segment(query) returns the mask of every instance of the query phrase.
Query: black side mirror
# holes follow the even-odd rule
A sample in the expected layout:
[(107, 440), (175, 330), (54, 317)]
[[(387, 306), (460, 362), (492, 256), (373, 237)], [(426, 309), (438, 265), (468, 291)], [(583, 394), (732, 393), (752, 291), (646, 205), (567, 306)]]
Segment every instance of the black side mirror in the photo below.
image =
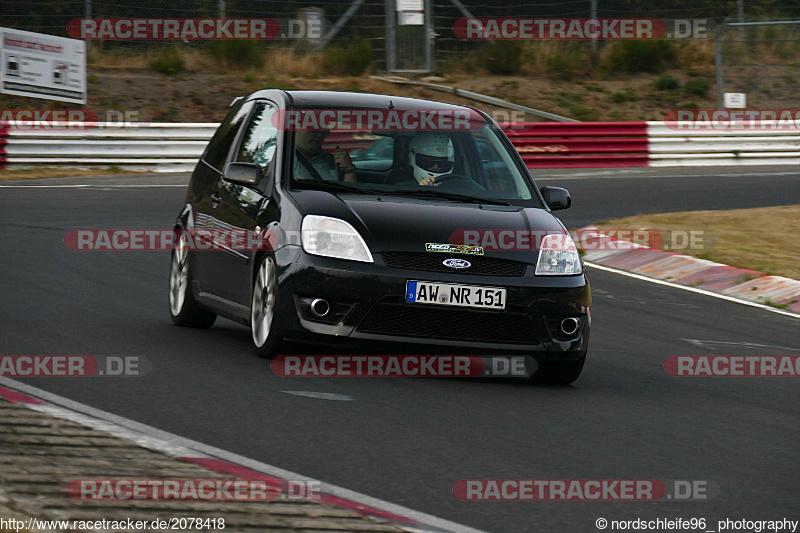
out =
[(566, 209), (571, 206), (571, 199), (569, 193), (566, 189), (557, 187), (546, 186), (539, 188), (545, 201), (552, 211)]
[(257, 165), (251, 163), (239, 162), (231, 162), (226, 165), (224, 173), (223, 179), (229, 182), (245, 186), (251, 188), (255, 188), (262, 178), (261, 168)]

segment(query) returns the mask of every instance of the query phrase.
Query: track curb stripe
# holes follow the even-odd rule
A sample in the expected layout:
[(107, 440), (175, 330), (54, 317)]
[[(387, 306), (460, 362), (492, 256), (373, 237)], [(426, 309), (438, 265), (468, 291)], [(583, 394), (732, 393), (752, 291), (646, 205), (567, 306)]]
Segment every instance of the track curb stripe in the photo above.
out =
[(780, 276), (772, 276), (753, 270), (742, 269), (703, 259), (647, 247), (626, 241), (605, 236), (596, 226), (591, 225), (578, 229), (578, 233), (596, 231), (600, 234), (599, 241), (611, 243), (608, 249), (586, 252), (584, 256), (586, 263), (595, 266), (603, 265), (607, 269), (630, 273), (646, 279), (658, 280), (666, 284), (705, 294), (716, 294), (735, 301), (745, 302), (777, 311), (782, 309), (765, 304), (784, 306), (788, 315), (795, 316), (800, 312), (800, 281)]
[(424, 513), (298, 474), (164, 431), (48, 392), (12, 379), (0, 376), (0, 397), (17, 404), (23, 404), (32, 409), (97, 429), (176, 458), (195, 463), (212, 470), (246, 478), (272, 478), (282, 486), (288, 486), (289, 481), (319, 481), (321, 488), (317, 501), (379, 520), (409, 532), (418, 533), (486, 533), (480, 530)]

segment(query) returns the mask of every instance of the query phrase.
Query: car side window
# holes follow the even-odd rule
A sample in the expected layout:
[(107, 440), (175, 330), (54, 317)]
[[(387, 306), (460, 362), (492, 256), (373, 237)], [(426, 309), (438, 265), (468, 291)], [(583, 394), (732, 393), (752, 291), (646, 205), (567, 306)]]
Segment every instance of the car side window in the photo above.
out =
[(234, 160), (238, 162), (247, 162), (259, 165), (265, 174), (275, 155), (278, 139), (278, 130), (273, 121), (277, 107), (267, 102), (256, 102), (252, 117), (245, 130)]
[(501, 193), (514, 195), (519, 194), (518, 188), (513, 176), (508, 169), (507, 163), (504, 161), (502, 156), (494, 146), (490, 145), (488, 141), (479, 135), (475, 135), (474, 139), (479, 152), (480, 160), (486, 176), (486, 185), (487, 189)]
[(232, 145), (241, 126), (253, 105), (253, 102), (245, 102), (242, 100), (233, 106), (226, 117), (220, 125), (209, 143), (203, 158), (207, 163), (216, 169), (221, 171), (226, 161)]

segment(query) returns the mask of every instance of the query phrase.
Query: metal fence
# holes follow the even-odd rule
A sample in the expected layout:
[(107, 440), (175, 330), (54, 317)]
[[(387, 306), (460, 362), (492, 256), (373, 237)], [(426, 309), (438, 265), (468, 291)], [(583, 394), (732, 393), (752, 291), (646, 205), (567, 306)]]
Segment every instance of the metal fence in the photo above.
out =
[[(344, 46), (355, 41), (367, 40), (371, 43), (374, 65), (378, 71), (435, 71), (450, 63), (462, 61), (466, 55), (479, 49), (487, 43), (460, 40), (454, 33), (453, 26), (458, 19), (473, 17), (599, 18), (658, 18), (667, 20), (696, 18), (752, 24), (747, 27), (728, 26), (722, 37), (722, 63), (725, 68), (725, 84), (732, 86), (753, 84), (755, 79), (777, 80), (787, 74), (773, 74), (772, 63), (788, 64), (798, 51), (798, 24), (783, 24), (798, 17), (798, 6), (796, 0), (751, 0), (745, 5), (744, 0), (666, 0), (658, 3), (642, 0), (542, 0), (534, 1), (514, 0), (417, 0), (425, 9), (422, 23), (402, 23), (399, 10), (410, 0), (174, 0), (168, 3), (158, 0), (139, 0), (135, 2), (104, 0), (4, 0), (0, 13), (0, 26), (64, 36), (69, 20), (85, 17), (106, 18), (196, 18), (207, 17), (250, 18), (273, 18), (285, 23), (290, 19), (304, 19), (312, 12), (323, 20), (324, 35), (322, 39), (296, 40), (291, 29), (283, 27), (275, 45), (307, 46), (318, 51), (324, 46)], [(159, 43), (142, 41), (96, 43), (99, 47), (137, 55)], [(569, 44), (579, 52), (594, 50), (609, 44), (595, 41), (573, 41)], [(181, 47), (211, 47), (213, 43), (198, 41), (183, 41)], [(782, 25), (759, 25), (763, 20), (780, 21)]]
[[(174, 0), (167, 2), (160, 0), (141, 0), (126, 2), (107, 0), (52, 0), (48, 1), (4, 0), (0, 14), (0, 26), (67, 37), (67, 25), (71, 20), (81, 18), (139, 18), (143, 19), (188, 18), (275, 18), (281, 25), (281, 32), (267, 46), (291, 46), (311, 51), (322, 38), (307, 37), (301, 26), (289, 26), (289, 20), (304, 21), (310, 16), (309, 11), (321, 18), (322, 37), (340, 21), (341, 25), (329, 42), (334, 45), (344, 47), (356, 41), (367, 40), (372, 45), (373, 61), (378, 69), (385, 68), (385, 37), (386, 29), (384, 0), (357, 0), (351, 3), (332, 0)], [(164, 41), (129, 40), (125, 41), (94, 41), (92, 47), (137, 56), (146, 53), (155, 47), (163, 47)], [(216, 46), (215, 41), (177, 41), (180, 47), (204, 50)]]
[(723, 108), (723, 92), (745, 93), (747, 108), (762, 108), (797, 109), (800, 88), (800, 16), (790, 20), (752, 21), (747, 22), (725, 21), (717, 33), (715, 45), (718, 108)]

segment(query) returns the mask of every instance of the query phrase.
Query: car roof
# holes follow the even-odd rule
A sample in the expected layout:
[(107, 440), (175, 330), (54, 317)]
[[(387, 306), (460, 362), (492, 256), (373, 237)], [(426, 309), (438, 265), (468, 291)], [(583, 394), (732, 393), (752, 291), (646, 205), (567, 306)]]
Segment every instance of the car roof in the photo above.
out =
[[(296, 108), (317, 107), (345, 108), (392, 109), (456, 110), (473, 109), (471, 107), (406, 97), (365, 93), (330, 91), (289, 90), (284, 92)], [(274, 93), (270, 91), (259, 91), (250, 96), (250, 98), (259, 97), (264, 93)]]

